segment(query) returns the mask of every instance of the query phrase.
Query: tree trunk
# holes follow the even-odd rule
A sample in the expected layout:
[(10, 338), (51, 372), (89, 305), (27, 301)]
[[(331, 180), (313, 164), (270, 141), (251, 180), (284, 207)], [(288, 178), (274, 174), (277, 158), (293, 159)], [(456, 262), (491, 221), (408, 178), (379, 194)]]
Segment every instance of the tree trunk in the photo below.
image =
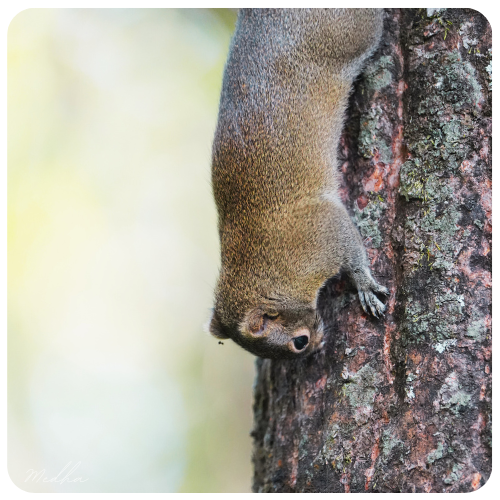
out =
[(363, 313), (354, 290), (343, 275), (331, 279), (318, 300), (326, 328), (326, 345), (322, 352), (302, 360), (258, 360), (254, 407), (254, 492), (464, 492), (478, 489), (489, 478), (491, 463), (491, 30), (487, 20), (475, 10), (400, 9), (386, 11), (385, 32), (381, 46), (356, 86), (340, 148), (344, 159), (342, 196), (365, 241), (373, 273), (391, 292), (385, 319), (378, 320)]

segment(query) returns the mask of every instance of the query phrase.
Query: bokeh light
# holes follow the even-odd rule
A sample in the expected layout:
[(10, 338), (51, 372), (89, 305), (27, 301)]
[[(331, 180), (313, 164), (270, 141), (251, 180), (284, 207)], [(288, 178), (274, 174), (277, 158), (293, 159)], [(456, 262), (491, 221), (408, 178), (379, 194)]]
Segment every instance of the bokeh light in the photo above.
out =
[[(225, 59), (236, 16), (231, 9), (29, 9), (16, 15), (8, 30), (8, 455), (10, 476), (16, 485), (28, 491), (231, 492), (251, 491), (251, 390), (254, 370), (253, 357), (228, 341), (221, 345), (201, 329), (208, 318), (219, 263), (216, 215), (210, 185), (210, 154)], [(48, 478), (56, 476), (68, 463), (80, 465), (71, 478), (82, 477), (83, 482), (45, 482), (28, 479), (28, 470), (45, 471)]]

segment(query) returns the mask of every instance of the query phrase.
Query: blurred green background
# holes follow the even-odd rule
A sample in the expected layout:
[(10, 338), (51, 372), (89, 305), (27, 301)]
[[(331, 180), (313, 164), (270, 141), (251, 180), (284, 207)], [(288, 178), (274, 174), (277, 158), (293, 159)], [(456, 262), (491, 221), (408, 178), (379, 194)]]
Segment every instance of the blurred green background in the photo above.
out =
[[(250, 492), (253, 357), (228, 341), (221, 345), (202, 330), (208, 318), (219, 262), (216, 217), (210, 184), (210, 155), (224, 64), (236, 16), (235, 11), (215, 9), (30, 9), (17, 14), (8, 30), (8, 446), (9, 474), (17, 486), (29, 491)], [(69, 477), (86, 480), (78, 483), (28, 480), (30, 468), (52, 479), (69, 463), (79, 468)]]

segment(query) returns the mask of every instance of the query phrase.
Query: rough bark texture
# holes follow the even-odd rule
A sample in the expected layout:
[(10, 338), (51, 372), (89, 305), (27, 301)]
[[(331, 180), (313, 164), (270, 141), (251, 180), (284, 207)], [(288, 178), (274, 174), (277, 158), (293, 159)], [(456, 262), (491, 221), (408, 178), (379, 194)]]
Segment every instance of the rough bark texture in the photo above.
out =
[(321, 310), (327, 326), (327, 345), (321, 353), (300, 361), (258, 360), (254, 407), (254, 492), (467, 492), (481, 487), (491, 473), (491, 30), (487, 20), (475, 10), (388, 9), (383, 43), (355, 88), (341, 146), (345, 182), (342, 195), (365, 240), (374, 275), (391, 290), (386, 317), (379, 321), (363, 313), (351, 285), (342, 276), (333, 278), (320, 297)]

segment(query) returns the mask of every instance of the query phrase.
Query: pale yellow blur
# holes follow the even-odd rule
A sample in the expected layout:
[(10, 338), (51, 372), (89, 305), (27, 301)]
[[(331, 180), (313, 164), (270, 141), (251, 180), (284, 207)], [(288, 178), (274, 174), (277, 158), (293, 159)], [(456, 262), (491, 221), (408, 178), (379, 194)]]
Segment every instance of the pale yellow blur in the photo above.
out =
[[(251, 490), (251, 389), (253, 378), (253, 358), (230, 342), (220, 344), (201, 330), (208, 317), (219, 262), (215, 212), (210, 185), (210, 153), (224, 63), (236, 13), (208, 10), (73, 10), (31, 9), (16, 15), (8, 31), (8, 453), (10, 476), (17, 486), (29, 491), (168, 491), (235, 492)], [(37, 481), (31, 474), (42, 471)]]

